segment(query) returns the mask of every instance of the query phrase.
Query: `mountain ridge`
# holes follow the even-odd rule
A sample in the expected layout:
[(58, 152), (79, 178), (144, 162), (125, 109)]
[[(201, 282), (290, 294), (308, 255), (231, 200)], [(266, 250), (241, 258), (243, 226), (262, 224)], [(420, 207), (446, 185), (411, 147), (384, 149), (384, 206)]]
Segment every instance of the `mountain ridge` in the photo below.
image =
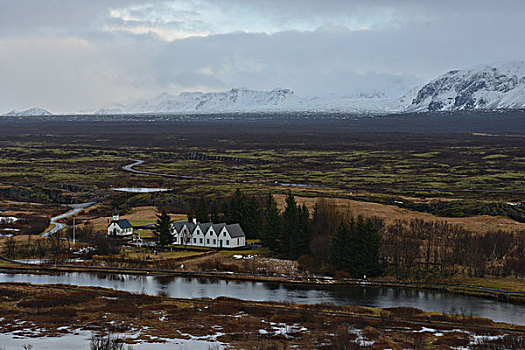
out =
[(4, 114), (4, 116), (50, 116), (54, 115), (50, 112), (42, 108), (35, 107), (26, 110), (18, 111), (14, 109)]
[(493, 64), (481, 65), (459, 70), (452, 70), (435, 78), (423, 86), (411, 90), (400, 98), (386, 98), (380, 93), (322, 98), (318, 97), (305, 98), (297, 96), (292, 90), (279, 88), (268, 91), (261, 91), (245, 89), (233, 89), (221, 92), (182, 92), (177, 96), (164, 93), (155, 98), (130, 105), (114, 105), (98, 110), (99, 114), (140, 113), (204, 113), (237, 112), (335, 112), (384, 114), (410, 112), (424, 112), (466, 110), (496, 110), (525, 108), (525, 61), (508, 61)]
[(434, 79), (422, 87), (408, 107), (408, 111), (445, 111), (481, 109), (488, 110), (525, 108), (525, 61), (511, 61), (488, 65), (482, 65), (460, 70), (452, 70)]
[[(182, 92), (176, 96), (165, 92), (153, 98), (136, 100), (128, 104), (119, 103), (108, 105), (95, 111), (82, 111), (77, 114), (96, 114), (107, 115), (130, 114), (199, 114), (222, 113), (258, 113), (303, 112), (369, 114), (388, 114), (469, 110), (502, 110), (525, 109), (525, 61), (508, 61), (449, 71), (433, 79), (420, 87), (413, 88), (400, 98), (385, 98), (386, 94), (376, 91), (366, 93), (324, 97), (300, 97), (292, 90), (285, 88), (277, 88), (265, 91), (237, 88), (216, 92)], [(11, 111), (4, 115), (13, 116), (26, 116), (53, 115), (42, 108), (33, 108), (23, 111)]]

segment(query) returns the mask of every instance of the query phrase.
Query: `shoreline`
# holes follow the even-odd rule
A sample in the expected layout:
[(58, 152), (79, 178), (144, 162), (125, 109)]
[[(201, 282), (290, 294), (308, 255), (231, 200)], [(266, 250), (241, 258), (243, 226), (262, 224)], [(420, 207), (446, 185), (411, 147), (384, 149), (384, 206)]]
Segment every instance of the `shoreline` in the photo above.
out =
[[(427, 340), (438, 345), (444, 339), (455, 344), (457, 337), (476, 342), (475, 337), (489, 336), (487, 339), (508, 336), (520, 339), (525, 335), (525, 325), (497, 322), (484, 318), (423, 311), (415, 308), (379, 308), (347, 305), (317, 304), (313, 305), (262, 301), (248, 301), (222, 297), (214, 298), (178, 298), (163, 296), (149, 296), (105, 288), (68, 285), (46, 285), (22, 283), (0, 283), (0, 292), (8, 302), (0, 304), (0, 311), (6, 311), (6, 319), (0, 320), (3, 327), (2, 333), (16, 332), (18, 336), (36, 339), (43, 336), (56, 337), (71, 333), (67, 327), (103, 334), (118, 331), (127, 344), (146, 344), (162, 339), (166, 341), (178, 338), (218, 341), (232, 348), (248, 348), (262, 337), (277, 344), (299, 344), (306, 349), (317, 349), (319, 336), (326, 340), (326, 330), (331, 329), (331, 343), (341, 336), (341, 324), (345, 324), (346, 341), (349, 333), (359, 335), (356, 340), (373, 341), (375, 348), (390, 348), (401, 340), (406, 348), (413, 346), (418, 334), (424, 333)], [(105, 304), (111, 311), (102, 311), (93, 305)], [(128, 337), (142, 330), (145, 337), (132, 338)], [(20, 319), (33, 321), (28, 326), (20, 323)], [(239, 334), (239, 319), (246, 325)], [(274, 329), (286, 330), (282, 334)], [(192, 324), (202, 324), (196, 329)], [(14, 307), (16, 312), (7, 311)]]
[(0, 265), (0, 272), (7, 272), (12, 271), (22, 273), (41, 272), (75, 272), (119, 274), (140, 275), (147, 275), (202, 278), (222, 280), (254, 282), (279, 283), (293, 285), (316, 286), (354, 286), (382, 288), (399, 288), (432, 291), (493, 299), (505, 302), (521, 304), (525, 304), (525, 292), (498, 289), (479, 286), (432, 282), (409, 281), (403, 282), (375, 279), (368, 280), (358, 279), (334, 279), (322, 277), (303, 278), (284, 276), (272, 276), (227, 272), (176, 271), (172, 270), (145, 269), (89, 266), (63, 265), (51, 266), (27, 264), (7, 261), (18, 266)]

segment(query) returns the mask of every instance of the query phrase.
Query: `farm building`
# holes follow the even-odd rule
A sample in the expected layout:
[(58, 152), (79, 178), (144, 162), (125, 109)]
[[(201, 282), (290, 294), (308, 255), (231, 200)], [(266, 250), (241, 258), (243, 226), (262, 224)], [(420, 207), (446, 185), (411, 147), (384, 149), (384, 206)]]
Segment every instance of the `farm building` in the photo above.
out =
[(131, 236), (133, 233), (133, 228), (129, 221), (126, 219), (120, 219), (118, 214), (114, 214), (111, 223), (109, 224), (107, 229), (108, 235), (117, 236)]
[(232, 248), (243, 247), (245, 244), (245, 235), (240, 225), (238, 224), (232, 224), (228, 225), (224, 223), (219, 224), (207, 223), (200, 223), (178, 222), (171, 225), (171, 232), (174, 238), (174, 244), (215, 248)]

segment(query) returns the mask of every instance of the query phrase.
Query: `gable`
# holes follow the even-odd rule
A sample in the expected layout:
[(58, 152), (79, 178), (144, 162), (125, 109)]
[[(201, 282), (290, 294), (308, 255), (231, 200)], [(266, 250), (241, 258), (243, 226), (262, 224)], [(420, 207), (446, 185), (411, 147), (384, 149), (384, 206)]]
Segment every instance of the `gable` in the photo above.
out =
[(229, 233), (232, 238), (236, 238), (245, 237), (245, 235), (240, 225), (238, 224), (230, 224), (232, 225), (227, 225), (226, 227)]

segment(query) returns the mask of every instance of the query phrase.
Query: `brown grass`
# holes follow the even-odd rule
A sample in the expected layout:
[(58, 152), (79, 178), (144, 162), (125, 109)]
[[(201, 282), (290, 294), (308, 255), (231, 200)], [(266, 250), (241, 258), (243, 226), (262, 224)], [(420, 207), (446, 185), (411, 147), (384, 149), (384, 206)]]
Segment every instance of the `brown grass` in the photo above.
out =
[[(8, 284), (0, 286), (0, 295), (9, 294), (8, 302), (0, 297), (0, 329), (23, 334), (31, 328), (39, 329), (42, 335), (57, 336), (71, 329), (80, 328), (100, 333), (116, 332), (124, 333), (142, 329), (142, 340), (153, 341), (159, 338), (181, 338), (180, 332), (198, 336), (211, 336), (219, 332), (224, 333), (218, 340), (230, 343), (233, 348), (254, 349), (266, 349), (271, 348), (286, 349), (293, 345), (301, 349), (317, 349), (320, 342), (326, 344), (325, 349), (349, 349), (343, 346), (357, 337), (348, 329), (361, 329), (365, 340), (375, 340), (374, 348), (414, 348), (414, 344), (424, 344), (432, 348), (468, 343), (469, 336), (462, 332), (449, 332), (466, 323), (487, 326), (486, 330), (470, 330), (477, 334), (487, 334), (495, 331), (492, 324), (482, 319), (450, 315), (433, 315), (433, 321), (441, 320), (454, 323), (449, 326), (438, 326), (449, 331), (443, 340), (439, 337), (425, 336), (415, 339), (414, 330), (421, 330), (421, 325), (412, 325), (395, 315), (407, 314), (419, 316), (419, 310), (410, 308), (392, 308), (387, 312), (391, 318), (382, 320), (368, 319), (364, 317), (380, 310), (362, 307), (336, 306), (328, 304), (311, 306), (296, 304), (246, 302), (230, 298), (218, 298), (214, 300), (188, 300), (149, 296), (96, 288), (53, 286), (49, 288), (33, 285)], [(289, 326), (295, 324), (308, 330), (286, 336), (276, 335), (274, 325), (283, 323)], [(520, 338), (507, 340), (509, 344), (518, 344), (524, 340)], [(266, 330), (268, 334), (259, 334), (260, 329)], [(36, 299), (39, 307), (34, 309)], [(78, 297), (85, 294), (90, 298)], [(46, 304), (43, 300), (53, 301)], [(20, 321), (32, 321), (25, 324)], [(358, 313), (357, 318), (352, 312)]]
[[(157, 220), (156, 214), (158, 214), (158, 209), (153, 206), (143, 206), (139, 207), (136, 207), (132, 209), (131, 213), (121, 216), (121, 218), (127, 219), (133, 223), (144, 224), (148, 224), (153, 223)], [(102, 231), (106, 230), (108, 224), (111, 220), (112, 213), (108, 212), (106, 216), (88, 220), (94, 227), (96, 231)], [(171, 218), (175, 220), (183, 220), (187, 219), (187, 215), (185, 214), (170, 213)]]
[[(381, 218), (387, 223), (391, 223), (399, 219), (404, 219), (409, 220), (417, 218), (429, 221), (437, 220), (459, 225), (470, 231), (480, 233), (497, 230), (504, 230), (508, 231), (520, 229), (525, 231), (525, 223), (520, 223), (505, 217), (488, 215), (457, 218), (446, 218), (440, 217), (427, 213), (422, 213), (401, 208), (396, 206), (376, 203), (337, 198), (326, 198), (326, 200), (336, 205), (343, 210), (350, 210), (355, 216), (360, 215), (367, 217), (375, 216)], [(305, 204), (311, 211), (319, 198), (301, 197), (294, 197), (299, 205)], [(286, 195), (278, 193), (275, 197), (280, 209), (284, 209)]]

